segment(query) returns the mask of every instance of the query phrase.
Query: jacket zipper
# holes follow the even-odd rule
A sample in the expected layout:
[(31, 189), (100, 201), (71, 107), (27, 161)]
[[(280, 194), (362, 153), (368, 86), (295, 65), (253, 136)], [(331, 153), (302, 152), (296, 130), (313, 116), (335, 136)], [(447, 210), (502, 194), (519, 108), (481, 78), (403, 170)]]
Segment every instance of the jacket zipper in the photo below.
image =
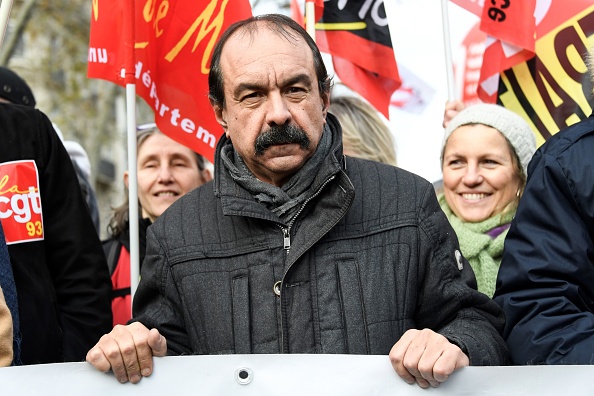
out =
[(333, 175), (324, 182), (317, 192), (304, 201), (302, 205), (299, 210), (289, 222), (287, 228), (277, 224), (281, 229), (283, 233), (283, 247), (286, 251), (288, 256), (291, 246), (291, 242), (290, 231), (292, 226), (298, 217), (302, 212), (307, 204), (321, 193), (321, 192), (326, 185), (336, 177)]
[[(289, 251), (290, 253), (291, 243), (290, 230), (296, 220), (302, 212), (307, 204), (321, 193), (325, 186), (335, 178), (335, 174), (326, 180), (315, 193), (307, 199), (303, 203), (298, 211), (290, 221), (287, 227), (283, 227), (282, 225), (278, 225), (281, 229), (283, 233), (283, 248), (284, 248), (288, 257)], [(279, 296), (280, 302), (279, 301), (281, 312), (280, 311), (281, 331), (281, 353), (284, 353), (284, 333), (283, 312), (282, 303), (283, 305), (282, 294), (282, 290), (284, 286), (284, 278), (287, 274), (288, 268), (284, 273), (281, 281), (280, 290), (281, 292)]]

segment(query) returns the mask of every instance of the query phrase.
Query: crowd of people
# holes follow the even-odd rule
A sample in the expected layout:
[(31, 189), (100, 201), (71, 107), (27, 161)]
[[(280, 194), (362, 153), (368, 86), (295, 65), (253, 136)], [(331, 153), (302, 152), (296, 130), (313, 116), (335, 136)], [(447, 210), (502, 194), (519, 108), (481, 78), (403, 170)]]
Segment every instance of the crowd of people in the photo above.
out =
[[(136, 383), (153, 372), (153, 356), (207, 354), (296, 353), (365, 354), (386, 355), (398, 376), (423, 388), (436, 387), (461, 367), (518, 364), (591, 364), (594, 329), (594, 163), (587, 159), (594, 148), (594, 121), (591, 117), (557, 133), (537, 150), (534, 134), (525, 119), (499, 105), (448, 103), (444, 111), (444, 134), (441, 162), (443, 182), (439, 192), (425, 179), (397, 167), (394, 141), (389, 129), (369, 104), (355, 97), (331, 97), (333, 81), (313, 40), (299, 24), (285, 16), (269, 13), (232, 24), (222, 35), (213, 50), (209, 78), (209, 100), (223, 134), (215, 150), (214, 176), (206, 166), (204, 158), (159, 132), (155, 125), (139, 127), (137, 136), (139, 213), (130, 220), (127, 201), (115, 210), (109, 225), (110, 237), (101, 245), (76, 167), (49, 119), (36, 108), (32, 93), (25, 92), (28, 103), (1, 103), (0, 175), (11, 188), (0, 191), (0, 203), (21, 202), (3, 212), (0, 237), (0, 366), (85, 360), (102, 372), (112, 371), (118, 381)], [(141, 279), (133, 302), (130, 295), (130, 221), (139, 221)]]

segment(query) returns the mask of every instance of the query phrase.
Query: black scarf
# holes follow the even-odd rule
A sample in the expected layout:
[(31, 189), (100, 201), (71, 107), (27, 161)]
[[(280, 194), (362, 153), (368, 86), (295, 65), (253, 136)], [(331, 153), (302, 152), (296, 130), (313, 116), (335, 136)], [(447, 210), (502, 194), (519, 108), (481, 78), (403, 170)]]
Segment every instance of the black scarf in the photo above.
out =
[(254, 176), (234, 149), (230, 140), (221, 150), (223, 164), (235, 182), (253, 195), (255, 199), (276, 214), (287, 223), (296, 213), (303, 202), (314, 193), (310, 188), (324, 160), (328, 154), (332, 145), (332, 135), (326, 123), (319, 144), (314, 154), (281, 188), (261, 181)]

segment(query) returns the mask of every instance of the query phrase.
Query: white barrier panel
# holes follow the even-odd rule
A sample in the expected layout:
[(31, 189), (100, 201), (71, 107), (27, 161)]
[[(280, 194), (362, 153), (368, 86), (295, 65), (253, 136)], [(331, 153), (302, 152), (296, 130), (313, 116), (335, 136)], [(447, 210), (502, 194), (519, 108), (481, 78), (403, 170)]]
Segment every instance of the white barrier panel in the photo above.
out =
[(387, 356), (323, 355), (226, 355), (222, 356), (191, 356), (155, 358), (155, 373), (136, 384), (119, 384), (113, 375), (98, 372), (88, 363), (67, 363), (0, 368), (0, 387), (2, 395), (106, 395), (113, 396), (135, 394), (146, 396), (157, 395), (181, 396), (186, 395), (357, 395), (426, 395), (428, 391), (436, 395), (483, 395), (537, 395), (541, 396), (576, 395), (594, 395), (594, 366), (467, 367), (453, 374), (448, 381), (437, 388), (424, 390), (415, 385), (408, 385), (395, 374)]

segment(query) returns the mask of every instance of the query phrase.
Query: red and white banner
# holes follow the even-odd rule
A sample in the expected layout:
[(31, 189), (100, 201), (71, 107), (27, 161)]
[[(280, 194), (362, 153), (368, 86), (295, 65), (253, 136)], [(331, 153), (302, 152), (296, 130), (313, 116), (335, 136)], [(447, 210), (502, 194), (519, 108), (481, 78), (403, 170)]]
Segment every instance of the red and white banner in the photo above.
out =
[(20, 160), (0, 164), (0, 217), (7, 245), (35, 241), (44, 239), (44, 232), (42, 210), (39, 186), (38, 168), (33, 160)]
[(136, 0), (133, 21), (124, 20), (124, 1), (114, 0), (93, 0), (90, 40), (88, 58), (88, 77), (108, 80), (125, 87), (125, 63), (130, 50), (122, 39), (127, 23), (134, 23), (134, 76), (136, 80), (136, 92), (153, 108), (156, 122), (160, 130), (175, 140), (203, 155), (212, 162), (217, 139), (222, 135), (222, 129), (216, 121), (208, 99), (208, 75), (212, 50), (221, 33), (233, 22), (252, 16), (249, 0), (206, 0), (192, 1), (170, 0)]

